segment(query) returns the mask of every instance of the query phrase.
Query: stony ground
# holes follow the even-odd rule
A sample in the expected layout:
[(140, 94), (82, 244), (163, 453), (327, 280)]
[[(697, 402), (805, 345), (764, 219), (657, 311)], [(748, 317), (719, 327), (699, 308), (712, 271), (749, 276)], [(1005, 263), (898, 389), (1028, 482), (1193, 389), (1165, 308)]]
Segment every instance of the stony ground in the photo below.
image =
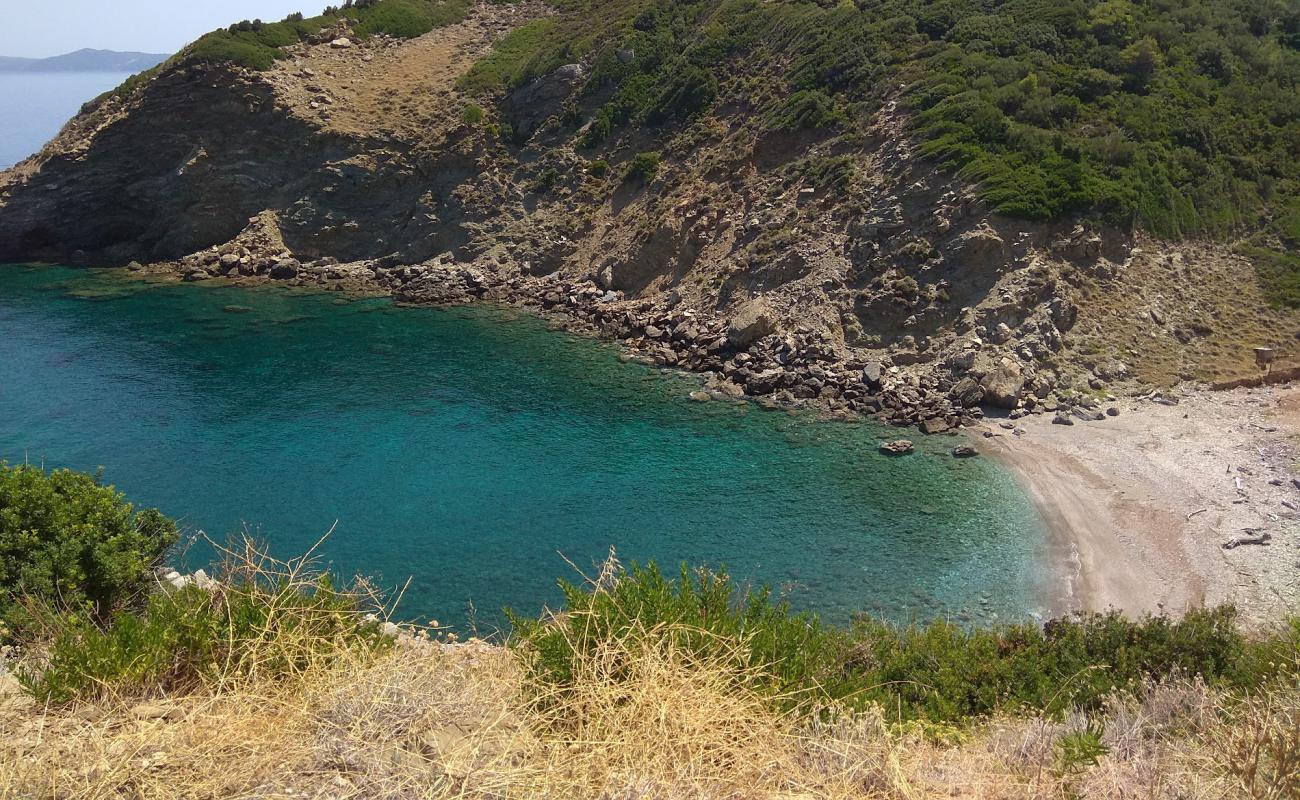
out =
[(1059, 603), (1064, 608), (1113, 606), (1134, 613), (1178, 612), (1191, 605), (1233, 603), (1258, 624), (1271, 624), (1300, 608), (1300, 386), (1270, 387), (1226, 391), (1188, 390), (1108, 404), (1120, 414), (1094, 419), (1074, 414), (1071, 425), (1054, 424), (1055, 417), (1033, 417), (984, 424), (984, 447), (1007, 462), (1021, 477), (1056, 530), (1057, 562), (1065, 565)]

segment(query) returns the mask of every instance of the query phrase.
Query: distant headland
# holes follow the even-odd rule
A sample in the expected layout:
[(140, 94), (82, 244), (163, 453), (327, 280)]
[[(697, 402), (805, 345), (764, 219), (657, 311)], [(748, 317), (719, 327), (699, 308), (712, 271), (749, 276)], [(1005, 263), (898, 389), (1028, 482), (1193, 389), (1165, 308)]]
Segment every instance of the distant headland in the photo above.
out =
[(137, 72), (148, 69), (166, 60), (170, 55), (136, 52), (125, 52), (84, 48), (70, 53), (44, 58), (28, 58), (0, 56), (0, 72)]

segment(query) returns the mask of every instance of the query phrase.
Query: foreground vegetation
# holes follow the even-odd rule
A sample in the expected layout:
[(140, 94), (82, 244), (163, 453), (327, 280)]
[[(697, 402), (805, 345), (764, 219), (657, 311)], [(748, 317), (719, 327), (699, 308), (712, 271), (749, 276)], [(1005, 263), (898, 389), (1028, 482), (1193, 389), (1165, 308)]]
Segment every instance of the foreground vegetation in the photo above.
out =
[(100, 477), (60, 469), (50, 472), (30, 465), (10, 466), (0, 461), (0, 644), (35, 634), (33, 614), (55, 602), (67, 618), (99, 622), (109, 619), (114, 613), (140, 603), (154, 583), (153, 573), (178, 539), (177, 525), (156, 509), (136, 510), (114, 487), (102, 485)]
[[(654, 567), (625, 569), (611, 558), (596, 579), (564, 584), (565, 606), (540, 618), (511, 615), (514, 631), (505, 642), (458, 645), (450, 632), (387, 625), (384, 604), (362, 583), (340, 592), (310, 557), (279, 562), (246, 543), (227, 550), (214, 583), (173, 588), (169, 582), (107, 614), (87, 614), (84, 602), (7, 587), (4, 598), (32, 612), (20, 659), (11, 665), (28, 705), (0, 685), (0, 725), (18, 734), (0, 739), (0, 794), (43, 796), (284, 794), (327, 787), (345, 796), (594, 797), (629, 792), (671, 797), (770, 796), (797, 791), (816, 797), (907, 796), (981, 782), (986, 796), (1049, 797), (1108, 785), (1154, 797), (1290, 797), (1300, 788), (1300, 620), (1258, 635), (1240, 631), (1229, 608), (1194, 612), (1178, 621), (1104, 615), (974, 630), (939, 621), (907, 628), (863, 617), (848, 628), (829, 627), (762, 592), (744, 593), (724, 574), (685, 570), (672, 581)], [(85, 476), (23, 467), (4, 473), (10, 485), (0, 496), (0, 520), (18, 518), (35, 542), (79, 519), (65, 539), (99, 542), (133, 516), (116, 493)], [(40, 548), (12, 551), (20, 574), (52, 556)], [(957, 785), (927, 771), (944, 759), (963, 777)], [(87, 494), (101, 499), (107, 512), (88, 522), (82, 512)], [(132, 539), (140, 560), (156, 552), (152, 540)]]

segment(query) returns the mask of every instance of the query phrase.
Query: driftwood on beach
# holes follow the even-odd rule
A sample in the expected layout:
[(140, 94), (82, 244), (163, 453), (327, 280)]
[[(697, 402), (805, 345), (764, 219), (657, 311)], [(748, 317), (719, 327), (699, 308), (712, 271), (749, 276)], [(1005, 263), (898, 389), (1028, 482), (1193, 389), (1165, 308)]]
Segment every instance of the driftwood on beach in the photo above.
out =
[(1222, 545), (1223, 549), (1233, 549), (1239, 546), (1246, 545), (1263, 545), (1268, 543), (1272, 539), (1272, 535), (1268, 531), (1258, 532), (1253, 529), (1243, 529), (1246, 534), (1255, 534), (1235, 537)]

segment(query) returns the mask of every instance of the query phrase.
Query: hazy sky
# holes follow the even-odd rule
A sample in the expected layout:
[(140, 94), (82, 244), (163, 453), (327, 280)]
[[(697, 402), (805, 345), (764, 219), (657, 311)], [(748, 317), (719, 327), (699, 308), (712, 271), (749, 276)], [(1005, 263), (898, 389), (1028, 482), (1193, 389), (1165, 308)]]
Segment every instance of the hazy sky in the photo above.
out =
[(289, 13), (300, 10), (312, 16), (330, 3), (326, 0), (0, 0), (0, 56), (43, 57), (88, 48), (165, 53), (173, 52), (202, 33), (245, 19), (279, 20)]

